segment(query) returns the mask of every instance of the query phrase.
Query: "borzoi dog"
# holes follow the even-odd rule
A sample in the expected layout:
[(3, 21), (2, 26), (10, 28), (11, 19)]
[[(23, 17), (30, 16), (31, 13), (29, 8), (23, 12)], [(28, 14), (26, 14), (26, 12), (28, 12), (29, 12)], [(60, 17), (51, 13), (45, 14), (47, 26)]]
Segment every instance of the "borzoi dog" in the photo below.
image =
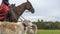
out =
[(1, 34), (23, 34), (24, 27), (23, 26), (21, 22), (20, 24), (13, 22), (1, 22), (0, 25), (0, 30)]
[(32, 23), (30, 20), (24, 20), (23, 23), (25, 24), (26, 28), (25, 33), (28, 34), (36, 34), (37, 32), (37, 25)]

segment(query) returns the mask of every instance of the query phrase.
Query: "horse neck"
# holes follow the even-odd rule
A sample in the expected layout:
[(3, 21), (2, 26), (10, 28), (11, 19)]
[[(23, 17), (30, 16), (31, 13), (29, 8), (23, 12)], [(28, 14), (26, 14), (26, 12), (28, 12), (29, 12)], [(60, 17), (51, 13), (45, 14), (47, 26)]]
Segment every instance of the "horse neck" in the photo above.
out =
[(19, 9), (17, 14), (20, 16), (22, 15), (26, 8), (26, 4), (24, 2), (23, 4), (17, 7), (17, 9)]
[(20, 5), (16, 7), (13, 8), (14, 11), (17, 15), (16, 14), (17, 18), (15, 19), (19, 20), (17, 19), (22, 15), (26, 8), (26, 6), (25, 8), (26, 4), (21, 4), (23, 5)]

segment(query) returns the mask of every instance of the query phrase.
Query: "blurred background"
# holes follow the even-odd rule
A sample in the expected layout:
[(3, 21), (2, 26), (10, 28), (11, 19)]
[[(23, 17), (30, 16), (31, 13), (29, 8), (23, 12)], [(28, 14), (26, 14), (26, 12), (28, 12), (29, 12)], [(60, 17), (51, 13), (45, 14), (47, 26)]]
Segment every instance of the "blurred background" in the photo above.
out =
[[(29, 12), (24, 12), (22, 16), (26, 19), (31, 20), (33, 23), (37, 24), (38, 29), (38, 33), (36, 34), (46, 34), (44, 33), (49, 34), (60, 34), (60, 0), (29, 0), (33, 6), (35, 10), (35, 12), (36, 13), (32, 14)], [(17, 6), (27, 1), (28, 0), (9, 0), (10, 5), (11, 4), (15, 4)], [(3, 0), (0, 0), (0, 6), (2, 1)]]

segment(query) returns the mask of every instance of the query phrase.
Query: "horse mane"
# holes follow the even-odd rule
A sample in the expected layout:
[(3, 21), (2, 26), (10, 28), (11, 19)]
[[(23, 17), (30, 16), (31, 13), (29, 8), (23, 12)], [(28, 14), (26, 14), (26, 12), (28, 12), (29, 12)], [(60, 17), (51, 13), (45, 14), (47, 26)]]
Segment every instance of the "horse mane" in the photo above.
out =
[(16, 8), (19, 7), (19, 9), (22, 5), (26, 5), (28, 3), (32, 4), (28, 1), (26, 2), (25, 2), (17, 6)]
[(19, 7), (19, 9), (22, 5), (26, 5), (27, 2), (26, 2), (24, 3), (23, 3), (17, 6), (16, 8)]

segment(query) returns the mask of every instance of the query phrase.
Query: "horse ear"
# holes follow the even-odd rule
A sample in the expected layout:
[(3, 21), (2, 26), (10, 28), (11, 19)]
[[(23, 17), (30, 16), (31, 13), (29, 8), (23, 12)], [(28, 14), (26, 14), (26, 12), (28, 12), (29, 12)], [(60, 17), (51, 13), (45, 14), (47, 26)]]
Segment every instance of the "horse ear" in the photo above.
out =
[(26, 1), (29, 2), (28, 0)]

